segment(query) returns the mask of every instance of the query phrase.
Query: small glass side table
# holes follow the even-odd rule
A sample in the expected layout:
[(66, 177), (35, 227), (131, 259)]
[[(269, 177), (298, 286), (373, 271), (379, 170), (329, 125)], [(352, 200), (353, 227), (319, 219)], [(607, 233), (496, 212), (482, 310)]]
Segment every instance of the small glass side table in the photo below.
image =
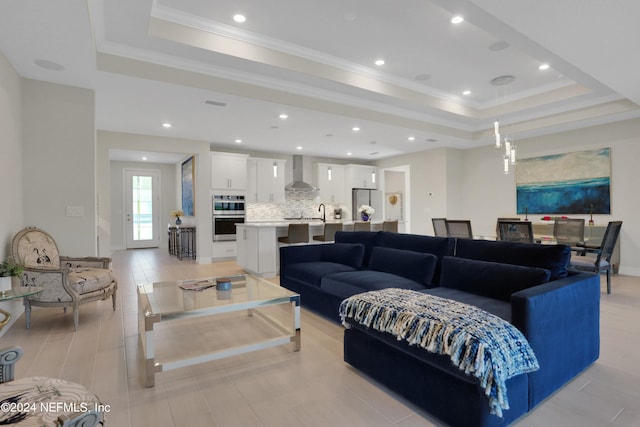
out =
[[(21, 287), (9, 289), (9, 290), (0, 291), (0, 301), (6, 301), (21, 298), (25, 298), (30, 296), (35, 295), (44, 291), (44, 287), (28, 286), (21, 286)], [(8, 324), (11, 319), (10, 313), (4, 310), (0, 309), (0, 314), (6, 317), (0, 321), (0, 331)]]

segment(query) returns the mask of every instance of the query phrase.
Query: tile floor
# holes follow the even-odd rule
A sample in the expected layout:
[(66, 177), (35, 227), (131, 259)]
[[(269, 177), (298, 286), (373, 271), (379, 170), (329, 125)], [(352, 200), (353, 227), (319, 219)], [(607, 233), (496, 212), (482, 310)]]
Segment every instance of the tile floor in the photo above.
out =
[[(118, 306), (114, 313), (110, 301), (83, 305), (80, 312), (80, 329), (74, 333), (71, 312), (63, 315), (62, 310), (34, 308), (31, 330), (26, 331), (23, 316), (0, 339), (0, 346), (21, 345), (26, 354), (16, 367), (16, 377), (35, 375), (54, 376), (81, 383), (97, 393), (111, 408), (106, 424), (113, 427), (285, 426), (437, 426), (441, 424), (402, 399), (371, 381), (342, 361), (342, 328), (306, 310), (302, 310), (302, 352), (292, 352), (289, 345), (158, 374), (155, 388), (147, 389), (142, 385), (140, 348), (137, 332), (137, 304), (135, 287), (137, 283), (231, 274), (241, 272), (233, 261), (200, 266), (189, 260), (178, 261), (161, 249), (118, 251), (113, 257), (113, 268), (119, 279)], [(640, 278), (619, 275), (613, 278), (613, 295), (607, 295), (602, 285), (601, 357), (595, 364), (515, 425), (520, 427), (577, 426), (640, 426)], [(187, 329), (167, 328), (161, 346), (167, 353), (188, 351), (234, 338), (232, 334), (222, 332), (204, 321), (188, 321)]]

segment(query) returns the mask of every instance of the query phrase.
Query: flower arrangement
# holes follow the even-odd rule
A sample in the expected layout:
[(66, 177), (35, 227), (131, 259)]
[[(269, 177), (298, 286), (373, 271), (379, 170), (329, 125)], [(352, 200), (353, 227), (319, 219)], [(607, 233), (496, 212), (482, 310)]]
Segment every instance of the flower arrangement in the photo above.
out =
[(13, 258), (8, 258), (0, 263), (0, 277), (4, 277), (19, 276), (23, 273), (23, 267), (15, 262)]
[(566, 216), (544, 216), (540, 219), (543, 221), (554, 221), (557, 219), (568, 219), (568, 217)]
[(176, 217), (176, 225), (181, 225), (182, 222), (181, 217), (182, 217), (184, 216), (184, 212), (181, 210), (172, 210), (170, 214), (172, 216)]
[(368, 221), (370, 218), (375, 212), (375, 211), (371, 206), (362, 204), (357, 211), (360, 212), (361, 216), (364, 221)]

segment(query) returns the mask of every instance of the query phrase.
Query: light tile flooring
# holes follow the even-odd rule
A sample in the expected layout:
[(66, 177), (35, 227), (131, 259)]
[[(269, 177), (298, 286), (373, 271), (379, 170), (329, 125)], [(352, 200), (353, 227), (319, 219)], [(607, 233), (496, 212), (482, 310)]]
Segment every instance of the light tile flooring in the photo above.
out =
[[(305, 310), (302, 311), (302, 351), (293, 353), (289, 345), (158, 374), (155, 388), (147, 389), (141, 383), (141, 353), (137, 332), (137, 307), (135, 287), (137, 283), (232, 274), (241, 271), (233, 261), (201, 266), (189, 260), (179, 261), (159, 249), (119, 251), (113, 257), (113, 268), (119, 279), (118, 306), (114, 313), (110, 301), (87, 304), (80, 309), (80, 329), (74, 333), (71, 312), (64, 314), (58, 309), (33, 308), (32, 330), (25, 330), (22, 316), (0, 340), (0, 347), (17, 344), (23, 347), (25, 355), (16, 368), (16, 376), (46, 375), (79, 382), (97, 393), (103, 401), (111, 406), (106, 425), (114, 427), (274, 426), (434, 426), (440, 424), (404, 400), (361, 375), (342, 360), (342, 328)], [(613, 294), (607, 296), (602, 285), (601, 357), (594, 365), (517, 423), (516, 426), (640, 426), (640, 277), (614, 276)], [(183, 351), (184, 343), (192, 341), (206, 345), (231, 338), (233, 334), (220, 334), (220, 325), (200, 321), (187, 325), (171, 340), (167, 337), (162, 343), (164, 348)]]

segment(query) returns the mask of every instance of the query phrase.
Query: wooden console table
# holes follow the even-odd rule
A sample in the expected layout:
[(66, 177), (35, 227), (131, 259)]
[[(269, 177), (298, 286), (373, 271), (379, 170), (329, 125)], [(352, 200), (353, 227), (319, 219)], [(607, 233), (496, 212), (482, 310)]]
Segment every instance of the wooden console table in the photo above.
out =
[(168, 226), (168, 246), (169, 254), (173, 256), (177, 256), (180, 261), (185, 256), (196, 260), (196, 227), (192, 226)]

